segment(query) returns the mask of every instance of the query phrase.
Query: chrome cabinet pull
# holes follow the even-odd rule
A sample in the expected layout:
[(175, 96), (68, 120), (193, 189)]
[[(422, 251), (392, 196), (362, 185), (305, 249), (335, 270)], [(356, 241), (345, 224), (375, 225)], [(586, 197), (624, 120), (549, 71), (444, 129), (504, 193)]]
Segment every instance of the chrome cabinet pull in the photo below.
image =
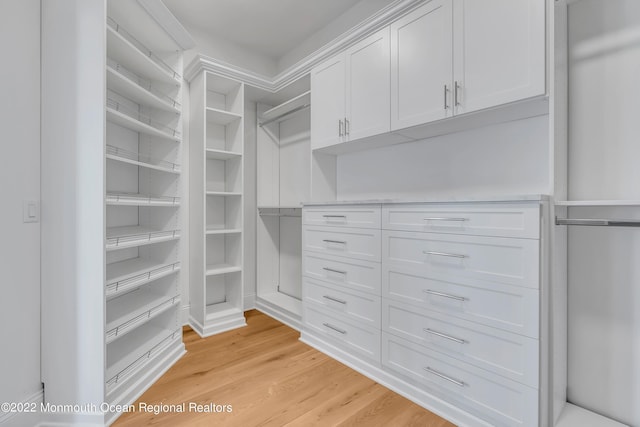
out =
[(448, 95), (448, 88), (446, 84), (444, 86), (444, 108), (446, 111), (449, 107), (448, 106), (447, 93)]
[(467, 299), (468, 298), (448, 294), (426, 289), (427, 290), (423, 290), (423, 292), (431, 295), (452, 299), (459, 301), (466, 301)]
[(323, 298), (342, 304), (346, 305), (347, 303), (347, 301), (338, 299), (338, 298), (333, 297), (328, 295), (324, 295)]
[(344, 330), (334, 326), (328, 323), (323, 323), (323, 327), (324, 326), (337, 332), (344, 335), (348, 332)]
[(323, 218), (341, 218), (346, 219), (346, 215), (323, 215)]
[(340, 241), (327, 239), (323, 239), (323, 242), (327, 243), (342, 244), (346, 245), (348, 243), (345, 241)]
[(428, 255), (440, 256), (445, 257), (450, 257), (462, 259), (467, 258), (469, 257), (467, 255), (459, 254), (447, 253), (443, 252), (429, 251), (423, 251), (423, 254)]
[(458, 95), (460, 87), (459, 82), (457, 81), (455, 81), (454, 88), (454, 105), (459, 107), (460, 103), (458, 99)]
[(345, 136), (348, 136), (350, 133), (350, 124), (349, 120), (345, 117), (344, 121), (345, 123)]
[(466, 384), (464, 382), (454, 379), (435, 370), (428, 366), (422, 369), (438, 377), (455, 384), (463, 388)]
[(429, 328), (423, 328), (423, 331), (430, 334), (449, 340), (455, 342), (459, 344), (463, 344), (467, 343), (467, 341), (462, 339), (456, 338), (440, 332), (433, 330)]
[(462, 222), (469, 221), (469, 219), (468, 218), (456, 217), (427, 217), (422, 220), (427, 221), (445, 221), (458, 222)]
[(339, 132), (339, 137), (342, 137), (343, 135), (343, 121), (341, 120), (339, 120), (339, 124), (338, 128)]
[(330, 272), (341, 274), (347, 275), (346, 274), (348, 273), (345, 271), (337, 270), (326, 267), (323, 267), (323, 270)]

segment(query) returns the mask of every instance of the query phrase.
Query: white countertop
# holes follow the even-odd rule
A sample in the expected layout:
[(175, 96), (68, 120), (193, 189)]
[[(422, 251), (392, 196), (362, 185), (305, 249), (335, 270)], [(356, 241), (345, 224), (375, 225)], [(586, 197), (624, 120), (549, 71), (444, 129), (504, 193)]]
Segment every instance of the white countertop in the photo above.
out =
[(318, 206), (341, 205), (363, 205), (386, 204), (401, 204), (424, 203), (478, 203), (483, 202), (487, 203), (506, 202), (538, 202), (550, 200), (550, 196), (541, 194), (531, 194), (529, 195), (511, 195), (489, 196), (462, 196), (430, 197), (411, 199), (379, 199), (357, 200), (318, 201), (303, 203), (303, 206)]

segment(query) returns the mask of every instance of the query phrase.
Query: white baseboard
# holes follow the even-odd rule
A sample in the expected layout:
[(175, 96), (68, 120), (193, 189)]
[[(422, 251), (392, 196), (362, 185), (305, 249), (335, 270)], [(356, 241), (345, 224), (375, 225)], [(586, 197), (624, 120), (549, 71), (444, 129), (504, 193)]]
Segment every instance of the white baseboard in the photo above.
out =
[(41, 413), (40, 415), (41, 404), (43, 401), (43, 390), (41, 389), (30, 396), (25, 400), (19, 403), (21, 406), (31, 408), (35, 407), (37, 409), (35, 413), (19, 412), (7, 412), (9, 413), (0, 412), (0, 426), (13, 427), (31, 427), (39, 425)]
[(190, 306), (188, 303), (187, 305), (183, 305), (180, 310), (180, 317), (181, 325), (184, 326), (189, 326)]

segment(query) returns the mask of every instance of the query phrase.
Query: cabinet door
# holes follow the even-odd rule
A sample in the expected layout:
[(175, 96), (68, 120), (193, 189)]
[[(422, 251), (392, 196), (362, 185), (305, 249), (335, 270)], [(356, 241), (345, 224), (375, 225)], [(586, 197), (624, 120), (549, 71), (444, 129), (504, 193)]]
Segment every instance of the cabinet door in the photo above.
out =
[(389, 28), (387, 27), (347, 50), (345, 55), (347, 76), (346, 87), (346, 129), (347, 139), (353, 140), (387, 132), (390, 130), (390, 53)]
[(345, 95), (345, 70), (344, 55), (341, 54), (325, 62), (312, 70), (311, 77), (312, 106), (311, 111), (311, 148), (316, 149), (337, 144), (344, 141)]
[(458, 97), (454, 100), (456, 115), (511, 102), (545, 93), (545, 0), (538, 0), (454, 0), (454, 80), (458, 85)]
[(451, 101), (452, 63), (453, 35), (452, 0), (433, 0), (395, 22), (391, 26), (391, 129), (395, 130), (452, 116)]

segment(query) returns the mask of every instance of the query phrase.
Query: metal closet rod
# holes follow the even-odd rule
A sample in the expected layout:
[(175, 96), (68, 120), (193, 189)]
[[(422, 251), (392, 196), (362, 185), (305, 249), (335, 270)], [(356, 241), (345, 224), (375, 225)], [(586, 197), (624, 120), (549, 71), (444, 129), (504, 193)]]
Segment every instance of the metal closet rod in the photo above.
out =
[(259, 123), (259, 126), (262, 127), (266, 125), (279, 120), (287, 116), (295, 113), (302, 110), (310, 107), (310, 104), (304, 104), (289, 111), (275, 117), (266, 121)]
[(603, 226), (626, 227), (640, 227), (640, 220), (628, 220), (606, 219), (578, 219), (560, 218), (556, 217), (556, 225), (567, 225), (590, 226)]

